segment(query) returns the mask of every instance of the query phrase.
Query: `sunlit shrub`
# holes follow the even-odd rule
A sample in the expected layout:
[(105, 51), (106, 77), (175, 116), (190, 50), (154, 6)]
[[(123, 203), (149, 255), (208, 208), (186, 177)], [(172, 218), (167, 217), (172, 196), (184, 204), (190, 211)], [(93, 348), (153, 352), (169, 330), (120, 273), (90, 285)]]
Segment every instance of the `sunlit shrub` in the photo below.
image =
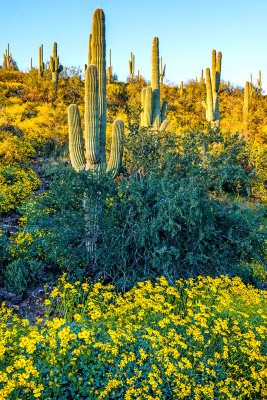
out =
[(34, 171), (30, 169), (24, 170), (20, 166), (16, 165), (0, 165), (0, 185), (1, 189), (0, 194), (0, 214), (16, 208), (24, 200), (29, 196), (34, 189), (36, 189), (39, 183), (39, 179)]

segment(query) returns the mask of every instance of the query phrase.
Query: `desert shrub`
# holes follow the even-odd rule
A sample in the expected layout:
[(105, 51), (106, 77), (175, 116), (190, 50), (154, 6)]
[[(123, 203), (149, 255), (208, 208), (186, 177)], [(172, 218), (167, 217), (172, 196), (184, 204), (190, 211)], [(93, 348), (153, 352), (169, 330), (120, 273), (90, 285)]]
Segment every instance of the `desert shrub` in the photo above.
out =
[(4, 270), (4, 277), (6, 284), (7, 289), (18, 294), (24, 294), (29, 288), (32, 283), (36, 283), (40, 280), (43, 270), (44, 266), (41, 262), (35, 259), (31, 259), (25, 260), (17, 260), (13, 261), (6, 266)]
[(18, 165), (15, 164), (11, 165), (0, 165), (0, 185), (1, 189), (0, 194), (0, 214), (9, 211), (9, 210), (17, 208), (22, 201), (26, 199), (39, 184), (39, 179), (36, 174), (32, 169), (23, 169)]
[(200, 277), (196, 280), (180, 281), (170, 286), (164, 277), (158, 278), (154, 286), (150, 281), (141, 282), (124, 295), (116, 294), (113, 287), (97, 283), (93, 286), (77, 281), (73, 285), (63, 277), (45, 301), (46, 309), (45, 319), (37, 318), (36, 323), (31, 325), (27, 319), (21, 319), (3, 306), (0, 311), (1, 319), (0, 325), (1, 347), (0, 372), (0, 394), (4, 400), (61, 399), (142, 399), (146, 400), (177, 399), (243, 399), (262, 400), (266, 398), (266, 314), (267, 298), (266, 293), (246, 286), (238, 278), (232, 279), (223, 276), (215, 279)]
[[(51, 187), (51, 191), (27, 202), (20, 210), (24, 223), (24, 228), (13, 241), (12, 250), (13, 257), (40, 257), (48, 263), (54, 263), (68, 272), (73, 279), (85, 273), (93, 273), (96, 280), (101, 276), (115, 284), (120, 289), (125, 290), (137, 282), (163, 275), (172, 282), (179, 277), (185, 278), (200, 275), (209, 275), (214, 276), (230, 272), (233, 266), (242, 261), (248, 261), (264, 250), (265, 230), (261, 229), (262, 219), (262, 209), (252, 209), (235, 204), (229, 205), (211, 197), (207, 187), (207, 180), (202, 176), (179, 177), (170, 165), (170, 172), (166, 168), (140, 177), (133, 176), (129, 181), (122, 178), (115, 184), (108, 176), (98, 181), (86, 172), (76, 173), (70, 169), (56, 172)], [(88, 197), (97, 200), (102, 211), (94, 254), (88, 254), (85, 249), (86, 225), (83, 203), (85, 190)]]

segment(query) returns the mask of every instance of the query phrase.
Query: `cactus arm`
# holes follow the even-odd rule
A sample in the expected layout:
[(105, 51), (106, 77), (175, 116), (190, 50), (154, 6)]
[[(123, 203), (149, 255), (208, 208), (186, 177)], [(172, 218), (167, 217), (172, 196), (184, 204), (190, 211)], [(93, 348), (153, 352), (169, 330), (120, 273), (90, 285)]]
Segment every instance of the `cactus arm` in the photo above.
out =
[(152, 124), (152, 90), (151, 86), (150, 86), (146, 88), (146, 97), (145, 102), (144, 119), (144, 126), (151, 126)]
[(217, 121), (218, 121), (217, 124), (219, 126), (220, 117), (219, 104), (218, 94), (220, 85), (221, 73), (221, 64), (222, 54), (223, 53), (219, 52), (217, 57), (216, 64), (216, 84), (214, 92), (214, 100), (213, 98), (214, 105), (213, 103), (214, 111), (214, 120)]
[(206, 70), (206, 119), (211, 122), (212, 121), (214, 120), (213, 115), (213, 105), (212, 86), (210, 73), (210, 69), (208, 67)]
[(110, 156), (107, 168), (107, 173), (111, 173), (113, 178), (115, 178), (118, 174), (121, 167), (122, 161), (123, 150), (124, 132), (124, 124), (122, 120), (118, 118), (113, 122), (112, 129), (112, 136), (111, 147)]
[(91, 63), (92, 65), (92, 34), (89, 35), (89, 39), (88, 54), (88, 67)]
[(166, 129), (168, 125), (168, 121), (165, 119), (161, 124), (159, 130), (161, 132), (165, 131), (165, 129)]
[(83, 147), (83, 139), (82, 134), (81, 121), (78, 107), (74, 104), (71, 104), (68, 109), (68, 115), (69, 137), (69, 150), (71, 162), (72, 166), (76, 172), (78, 172), (85, 169), (86, 161), (84, 156)]
[(105, 29), (105, 18), (104, 13), (102, 9), (99, 8), (94, 11), (93, 17), (92, 32), (92, 40), (91, 44), (92, 48), (92, 64), (96, 65), (98, 74), (98, 91), (99, 119), (100, 141), (100, 158), (102, 164), (106, 164), (106, 133), (107, 113), (106, 90), (106, 58), (105, 56), (106, 52)]
[(87, 163), (86, 169), (94, 169), (95, 164), (99, 164), (100, 160), (100, 143), (99, 120), (98, 97), (98, 80), (97, 67), (92, 64), (86, 69), (85, 80), (85, 112), (84, 116), (85, 120), (85, 143)]
[(165, 120), (166, 120), (167, 116), (168, 105), (168, 101), (166, 100), (164, 100), (162, 104), (161, 115), (161, 119), (160, 117), (161, 123)]
[(146, 88), (143, 88), (141, 94), (141, 123), (141, 127), (145, 126), (145, 116), (144, 118), (145, 113), (145, 109), (146, 95)]

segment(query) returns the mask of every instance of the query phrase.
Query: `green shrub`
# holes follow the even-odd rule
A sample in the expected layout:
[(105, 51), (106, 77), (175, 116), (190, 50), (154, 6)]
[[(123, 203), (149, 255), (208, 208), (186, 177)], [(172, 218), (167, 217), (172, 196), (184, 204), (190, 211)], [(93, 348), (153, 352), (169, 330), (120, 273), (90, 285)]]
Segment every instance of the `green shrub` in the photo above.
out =
[[(109, 280), (120, 289), (125, 290), (137, 282), (163, 275), (171, 282), (180, 277), (186, 278), (201, 275), (213, 276), (230, 273), (233, 267), (241, 261), (248, 261), (264, 250), (265, 230), (261, 229), (262, 219), (262, 210), (242, 207), (236, 204), (231, 205), (213, 198), (209, 195), (207, 179), (203, 176), (180, 177), (170, 166), (170, 171), (166, 167), (162, 170), (145, 175), (140, 178), (134, 177), (128, 181), (122, 178), (115, 184), (108, 176), (98, 181), (86, 172), (76, 173), (71, 170), (56, 171), (51, 187), (51, 191), (27, 202), (20, 210), (23, 216), (24, 228), (15, 238), (11, 247), (12, 256), (16, 258), (31, 257), (41, 257), (45, 262), (56, 264), (59, 268), (67, 271), (74, 280), (86, 273), (93, 273), (95, 280), (101, 276)], [(102, 217), (99, 223), (94, 254), (88, 254), (85, 247), (86, 231), (85, 214), (83, 202), (85, 192), (92, 198), (97, 198), (103, 211)]]
[(34, 259), (24, 260), (16, 260), (8, 264), (5, 269), (4, 274), (7, 289), (18, 294), (22, 294), (26, 292), (30, 285), (39, 281), (42, 275), (43, 270), (44, 266), (40, 261)]

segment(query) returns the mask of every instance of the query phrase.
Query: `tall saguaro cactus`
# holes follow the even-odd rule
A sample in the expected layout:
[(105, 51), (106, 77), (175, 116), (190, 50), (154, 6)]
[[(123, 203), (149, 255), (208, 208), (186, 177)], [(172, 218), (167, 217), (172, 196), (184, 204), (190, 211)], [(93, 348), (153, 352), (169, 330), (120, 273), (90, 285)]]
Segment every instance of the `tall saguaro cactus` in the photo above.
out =
[(43, 76), (43, 73), (45, 69), (45, 66), (43, 60), (43, 44), (41, 44), (41, 46), (39, 48), (39, 63), (38, 72), (39, 76)]
[(111, 50), (110, 48), (109, 57), (109, 67), (107, 69), (107, 83), (110, 84), (112, 80), (112, 72), (111, 57)]
[(63, 71), (63, 66), (59, 64), (59, 56), (57, 56), (57, 43), (55, 42), (53, 46), (53, 56), (50, 57), (50, 70), (52, 74), (52, 80), (54, 87), (54, 100), (55, 100), (57, 96), (58, 78), (58, 74)]
[(221, 69), (221, 64), (222, 54), (223, 53), (219, 52), (216, 58), (216, 50), (212, 50), (212, 73), (210, 77), (210, 70), (208, 67), (206, 70), (206, 102), (202, 102), (202, 103), (206, 110), (206, 117), (207, 121), (211, 122), (211, 126), (215, 128), (219, 128), (220, 124), (220, 117), (218, 95), (220, 83)]
[[(69, 106), (68, 113), (69, 135), (69, 147), (71, 162), (73, 167), (77, 172), (83, 170), (90, 170), (99, 177), (106, 172), (115, 177), (118, 173), (121, 166), (123, 152), (124, 122), (120, 119), (115, 120), (112, 127), (112, 139), (110, 155), (108, 165), (106, 165), (106, 110), (107, 106), (106, 97), (106, 61), (105, 54), (106, 50), (105, 33), (105, 19), (103, 10), (98, 8), (94, 11), (93, 18), (91, 43), (92, 59), (92, 64), (87, 67), (85, 74), (85, 129), (84, 133), (85, 141), (85, 148), (86, 158), (84, 154), (82, 129), (80, 115), (77, 105), (73, 104)], [(94, 253), (101, 225), (101, 220), (103, 213), (101, 205), (100, 193), (96, 193), (95, 196), (89, 196), (85, 193), (84, 205), (85, 211), (85, 225), (86, 229), (85, 236), (86, 249), (90, 255), (90, 262), (93, 269), (95, 264)]]
[(5, 54), (3, 54), (4, 64), (4, 68), (7, 69), (11, 67), (12, 56), (11, 55), (9, 52), (9, 44), (8, 42), (7, 49), (5, 50)]
[(152, 63), (151, 86), (143, 88), (141, 96), (142, 109), (141, 118), (141, 126), (147, 127), (152, 126), (156, 129), (162, 131), (166, 129), (168, 123), (166, 120), (168, 103), (165, 99), (162, 104), (162, 109), (160, 106), (160, 83), (159, 60), (159, 42), (158, 37), (154, 37), (152, 47)]
[(166, 65), (165, 63), (163, 68), (162, 62), (162, 58), (161, 56), (160, 65), (160, 84), (163, 84), (163, 79), (165, 76), (166, 69)]
[(86, 160), (84, 156), (81, 122), (78, 107), (74, 104), (70, 105), (68, 111), (69, 133), (69, 146), (71, 162), (73, 167), (76, 171), (85, 170), (90, 170), (98, 174), (102, 174), (106, 171), (111, 173), (115, 177), (118, 173), (121, 165), (123, 149), (124, 123), (121, 119), (116, 119), (113, 124), (112, 133), (112, 140), (110, 156), (108, 166), (106, 166), (106, 110), (107, 106), (106, 99), (106, 73), (105, 69), (106, 65), (105, 52), (106, 48), (105, 39), (105, 21), (102, 9), (96, 9), (93, 16), (92, 41), (92, 64), (86, 69), (85, 80), (85, 133), (84, 131), (85, 140)]
[(135, 61), (135, 57), (132, 53), (131, 51), (131, 57), (129, 61), (129, 67), (130, 79), (132, 83), (134, 80), (134, 75)]

